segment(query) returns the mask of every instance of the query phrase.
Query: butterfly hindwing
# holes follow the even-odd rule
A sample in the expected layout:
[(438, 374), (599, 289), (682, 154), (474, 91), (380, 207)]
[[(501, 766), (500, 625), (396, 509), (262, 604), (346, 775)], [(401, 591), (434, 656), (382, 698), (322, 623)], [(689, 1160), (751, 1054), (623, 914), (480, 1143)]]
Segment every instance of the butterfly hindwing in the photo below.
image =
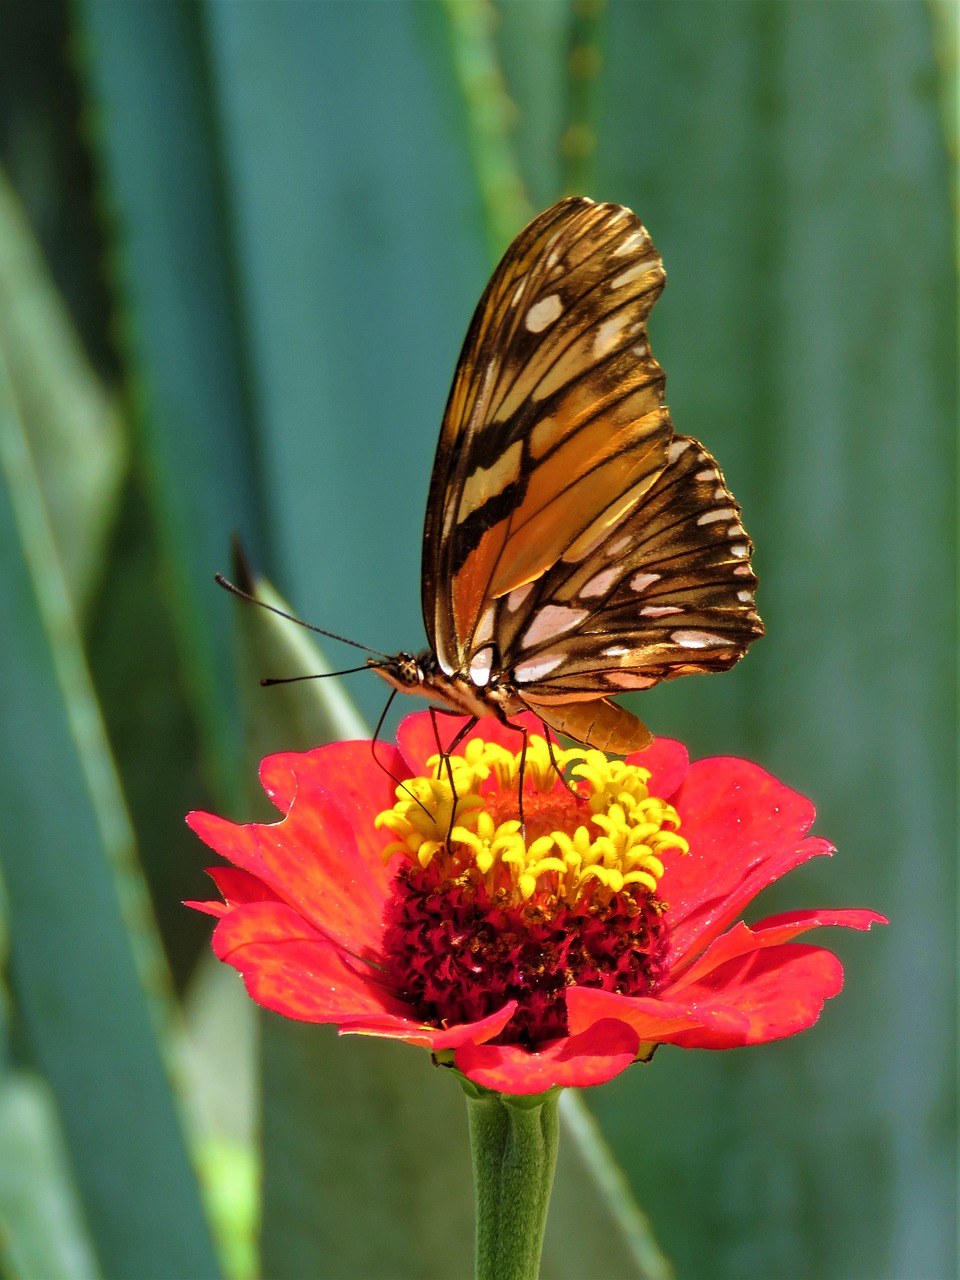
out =
[(764, 630), (753, 605), (757, 581), (750, 564), (752, 545), (740, 522), (740, 511), (714, 459), (693, 438), (677, 436), (668, 449), (668, 463), (638, 506), (577, 565), (562, 559), (532, 586), (522, 606), (512, 617), (507, 602), (500, 602), (493, 631), (500, 647), (499, 662), (528, 704), (562, 703), (637, 690), (680, 675), (727, 669)]
[(426, 628), (442, 671), (463, 670), (471, 654), (491, 638), (498, 601), (536, 581), (565, 554), (579, 554), (630, 514), (660, 474), (673, 430), (663, 402), (664, 377), (647, 344), (646, 318), (665, 281), (661, 260), (642, 225), (629, 210), (573, 197), (542, 213), (511, 245), (481, 299), (468, 332), (446, 410), (431, 481), (423, 554), (423, 605)]

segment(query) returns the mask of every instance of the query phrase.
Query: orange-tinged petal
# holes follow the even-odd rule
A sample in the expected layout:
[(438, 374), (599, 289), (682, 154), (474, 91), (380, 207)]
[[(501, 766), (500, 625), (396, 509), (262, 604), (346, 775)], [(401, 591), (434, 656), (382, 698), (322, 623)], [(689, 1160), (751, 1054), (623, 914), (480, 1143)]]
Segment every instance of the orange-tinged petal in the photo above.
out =
[(373, 967), (349, 955), (315, 930), (292, 907), (280, 902), (257, 902), (235, 907), (223, 917), (214, 932), (213, 945), (217, 956), (240, 971), (250, 996), (263, 1006), (296, 1020), (325, 1023), (353, 1016), (410, 1018), (410, 1009), (386, 990)]
[(454, 1062), (457, 1068), (472, 1081), (484, 1087), (510, 1094), (537, 1094), (558, 1086), (584, 1087), (602, 1083), (616, 1076), (633, 1062), (639, 1049), (640, 1039), (632, 1029), (620, 1021), (608, 1019), (595, 1023), (582, 1033), (557, 1040), (536, 1051), (529, 1051), (515, 1045), (465, 1044), (455, 1052)]
[(396, 1039), (437, 1052), (456, 1048), (467, 1042), (479, 1044), (494, 1038), (506, 1027), (517, 1007), (515, 1001), (511, 1001), (499, 1010), (477, 1021), (459, 1024), (446, 1028), (438, 1028), (406, 1020), (402, 1022), (397, 1019), (391, 1021), (369, 1017), (353, 1017), (342, 1020), (339, 1027), (341, 1034), (367, 1034)]
[(675, 1000), (679, 991), (702, 978), (721, 965), (751, 951), (788, 942), (805, 932), (818, 927), (849, 927), (859, 930), (869, 929), (871, 925), (889, 923), (885, 917), (873, 911), (858, 909), (817, 909), (790, 913), (783, 913), (750, 926), (743, 922), (738, 923), (726, 933), (714, 940), (692, 964), (682, 969), (675, 978), (673, 974), (665, 994)]
[(379, 877), (374, 878), (358, 849), (351, 825), (333, 802), (316, 784), (302, 788), (287, 817), (275, 824), (236, 824), (207, 813), (188, 814), (188, 824), (211, 848), (270, 887), (278, 897), (294, 906), (309, 924), (350, 951), (376, 956), (380, 938), (380, 921), (387, 888)]
[(834, 852), (830, 842), (816, 837), (804, 838), (816, 814), (812, 803), (748, 760), (716, 758), (693, 762), (672, 802), (680, 815), (682, 832), (691, 847), (688, 856), (672, 858), (660, 884), (660, 894), (669, 905), (667, 916), (671, 932), (669, 956), (673, 965), (700, 951), (732, 922), (760, 891), (809, 858)]

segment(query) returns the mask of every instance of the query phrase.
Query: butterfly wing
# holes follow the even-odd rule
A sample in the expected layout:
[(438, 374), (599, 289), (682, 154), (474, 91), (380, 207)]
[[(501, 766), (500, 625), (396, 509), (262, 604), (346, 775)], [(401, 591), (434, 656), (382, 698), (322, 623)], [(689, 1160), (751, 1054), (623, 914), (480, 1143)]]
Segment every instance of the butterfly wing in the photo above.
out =
[(469, 670), (471, 657), (493, 637), (501, 601), (524, 591), (564, 556), (575, 564), (598, 540), (632, 513), (663, 469), (673, 430), (663, 402), (664, 376), (647, 345), (646, 319), (666, 279), (660, 257), (636, 215), (624, 208), (572, 196), (542, 213), (517, 237), (498, 266), (476, 310), (465, 341), (445, 413), (432, 476), (424, 537), (422, 583), (424, 622), (433, 650), (445, 674)]
[(764, 630), (753, 604), (757, 581), (749, 561), (753, 546), (740, 521), (740, 508), (728, 490), (717, 463), (695, 439), (677, 436), (668, 448), (668, 463), (635, 509), (611, 529), (581, 562), (571, 565), (563, 557), (533, 585), (519, 607), (511, 614), (508, 601), (498, 602), (495, 629), (502, 666), (525, 701), (532, 706), (560, 704), (649, 687), (662, 680), (693, 673), (726, 670)]

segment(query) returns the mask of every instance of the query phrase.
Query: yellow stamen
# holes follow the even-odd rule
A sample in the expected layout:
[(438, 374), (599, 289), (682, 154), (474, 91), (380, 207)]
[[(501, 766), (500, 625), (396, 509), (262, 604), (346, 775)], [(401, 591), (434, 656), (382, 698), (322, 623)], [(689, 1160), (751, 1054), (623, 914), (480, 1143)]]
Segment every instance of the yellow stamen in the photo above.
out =
[[(377, 816), (376, 827), (388, 829), (396, 838), (384, 850), (385, 859), (398, 853), (425, 868), (438, 857), (448, 858), (452, 875), (477, 878), (492, 896), (517, 905), (535, 898), (542, 908), (630, 890), (652, 897), (664, 872), (664, 857), (689, 852), (687, 841), (676, 832), (681, 820), (672, 805), (648, 793), (649, 771), (620, 760), (608, 760), (599, 750), (553, 748), (552, 756), (545, 738), (530, 736), (523, 768), (524, 808), (531, 826), (540, 797), (548, 797), (540, 805), (553, 822), (568, 814), (568, 829), (551, 829), (527, 841), (518, 817), (497, 822), (489, 807), (502, 814), (504, 798), (518, 795), (521, 754), (476, 738), (467, 743), (461, 755), (430, 758), (431, 777), (412, 778), (397, 789), (395, 806)], [(562, 770), (572, 763), (571, 777), (577, 779), (575, 796), (561, 789), (553, 761)]]

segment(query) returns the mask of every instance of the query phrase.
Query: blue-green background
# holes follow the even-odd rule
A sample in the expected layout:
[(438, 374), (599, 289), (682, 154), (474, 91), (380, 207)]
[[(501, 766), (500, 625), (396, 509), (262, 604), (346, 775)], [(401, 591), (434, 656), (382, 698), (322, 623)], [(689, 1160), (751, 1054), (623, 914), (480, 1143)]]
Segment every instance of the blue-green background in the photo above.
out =
[[(456, 1093), (416, 1050), (344, 1042), (267, 1018), (257, 1029), (234, 980), (208, 963), (209, 922), (178, 904), (204, 892), (204, 852), (181, 823), (192, 806), (249, 816), (257, 746), (299, 745), (312, 721), (254, 684), (280, 648), (257, 649), (211, 575), (229, 567), (232, 534), (304, 617), (386, 651), (419, 646), (419, 538), (436, 432), (462, 335), (495, 257), (530, 214), (570, 190), (631, 204), (655, 237), (670, 279), (650, 325), (675, 423), (717, 454), (754, 538), (767, 636), (734, 672), (654, 690), (639, 705), (652, 727), (704, 752), (745, 753), (817, 801), (819, 830), (840, 850), (769, 893), (764, 908), (855, 904), (885, 911), (889, 929), (828, 939), (846, 963), (846, 988), (810, 1033), (770, 1047), (719, 1054), (667, 1050), (586, 1098), (653, 1232), (620, 1203), (616, 1229), (599, 1231), (606, 1180), (583, 1172), (604, 1144), (588, 1135), (583, 1166), (561, 1174), (543, 1274), (577, 1280), (667, 1274), (694, 1280), (940, 1280), (955, 1274), (955, 976), (956, 4), (892, 0), (611, 0), (282, 0), (51, 0), (0, 14), (0, 355), (0, 838), (8, 995), (0, 1079), (0, 1272), (13, 1277), (251, 1275), (255, 1209), (261, 1204), (263, 1276), (460, 1276), (471, 1272), (465, 1126)], [(349, 690), (368, 719), (381, 709), (383, 687), (360, 675)], [(601, 1252), (629, 1218), (636, 1235), (622, 1257)]]

